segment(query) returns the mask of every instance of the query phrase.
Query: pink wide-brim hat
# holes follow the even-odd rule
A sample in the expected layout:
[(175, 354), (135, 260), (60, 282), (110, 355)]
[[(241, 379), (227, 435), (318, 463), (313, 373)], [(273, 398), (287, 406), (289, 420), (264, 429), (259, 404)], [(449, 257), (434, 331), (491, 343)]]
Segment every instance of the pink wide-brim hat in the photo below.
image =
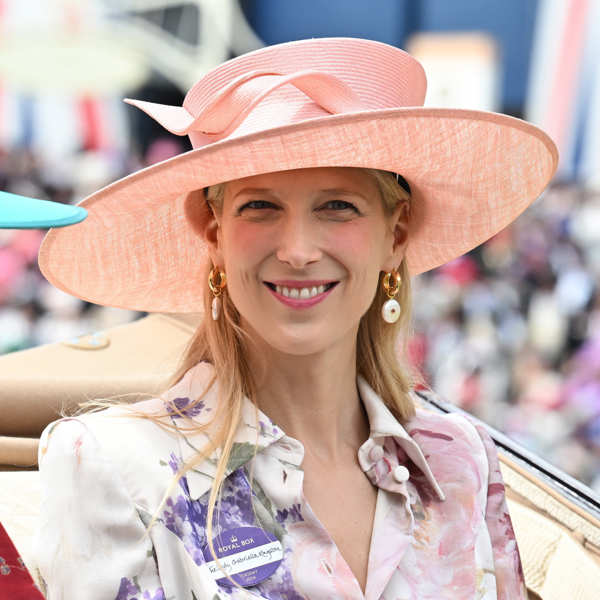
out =
[(557, 169), (557, 147), (544, 131), (523, 120), (497, 113), (461, 109), (423, 108), (427, 81), (421, 64), (402, 50), (380, 42), (350, 38), (325, 38), (297, 41), (263, 48), (225, 62), (206, 74), (189, 90), (181, 107), (127, 99), (176, 135), (188, 135), (194, 149), (124, 177), (79, 202), (89, 212), (86, 221), (68, 228), (49, 230), (39, 251), (39, 265), (44, 276), (57, 288), (92, 303), (152, 312), (202, 312), (202, 296), (209, 287), (200, 274), (207, 248), (190, 215), (205, 219), (209, 212), (202, 195), (192, 194), (189, 198), (202, 199), (201, 206), (185, 207), (188, 193), (211, 185), (258, 174), (302, 168), (337, 166), (374, 168), (401, 174), (410, 185), (412, 210), (406, 259), (411, 275), (427, 271), (469, 251), (505, 227), (539, 196)]

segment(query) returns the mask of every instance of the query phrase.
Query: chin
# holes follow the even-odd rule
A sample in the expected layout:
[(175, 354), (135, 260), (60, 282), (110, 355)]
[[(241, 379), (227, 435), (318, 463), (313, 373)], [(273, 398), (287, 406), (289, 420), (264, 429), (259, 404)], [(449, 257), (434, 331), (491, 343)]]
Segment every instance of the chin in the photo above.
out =
[[(343, 338), (348, 336), (348, 331), (342, 332), (339, 326), (330, 319), (310, 322), (282, 323), (272, 317), (259, 326), (255, 319), (256, 326), (244, 318), (243, 328), (259, 340), (259, 347), (266, 346), (282, 354), (298, 356), (305, 356), (322, 353), (332, 347), (340, 344)], [(353, 341), (355, 344), (357, 330), (352, 330)]]
[(261, 339), (261, 345), (265, 345), (277, 352), (284, 354), (303, 356), (322, 352), (335, 343), (335, 338), (327, 330), (323, 323), (313, 323), (279, 324), (271, 320), (269, 326), (257, 331)]
[(307, 337), (287, 336), (283, 335), (276, 340), (265, 339), (265, 342), (275, 350), (283, 354), (299, 356), (306, 356), (322, 352), (334, 344), (334, 340), (328, 341), (320, 334), (316, 340), (315, 337)]

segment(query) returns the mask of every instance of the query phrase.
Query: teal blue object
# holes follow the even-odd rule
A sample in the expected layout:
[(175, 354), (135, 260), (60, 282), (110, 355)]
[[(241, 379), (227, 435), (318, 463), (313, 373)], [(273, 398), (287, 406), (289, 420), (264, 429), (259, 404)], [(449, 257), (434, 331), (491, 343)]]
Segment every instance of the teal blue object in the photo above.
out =
[(26, 229), (62, 227), (79, 223), (87, 217), (87, 210), (81, 207), (44, 200), (35, 199), (0, 191), (0, 229)]

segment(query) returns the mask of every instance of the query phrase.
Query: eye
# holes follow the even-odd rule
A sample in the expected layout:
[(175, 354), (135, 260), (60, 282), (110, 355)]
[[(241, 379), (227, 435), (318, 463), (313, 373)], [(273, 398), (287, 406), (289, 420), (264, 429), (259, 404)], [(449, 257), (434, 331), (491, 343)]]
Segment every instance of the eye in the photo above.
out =
[(358, 214), (358, 209), (351, 203), (346, 201), (338, 200), (333, 200), (326, 203), (323, 207), (328, 207), (333, 206), (334, 211), (352, 210)]
[(239, 207), (237, 211), (237, 215), (247, 208), (252, 209), (258, 210), (264, 208), (270, 208), (276, 206), (271, 203), (267, 201), (261, 200), (254, 200), (246, 203)]

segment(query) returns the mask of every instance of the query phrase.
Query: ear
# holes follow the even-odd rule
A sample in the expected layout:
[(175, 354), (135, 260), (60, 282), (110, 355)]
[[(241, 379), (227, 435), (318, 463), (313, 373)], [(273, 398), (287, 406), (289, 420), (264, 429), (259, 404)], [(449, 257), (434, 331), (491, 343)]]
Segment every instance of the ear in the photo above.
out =
[(208, 203), (203, 190), (195, 190), (188, 194), (184, 202), (184, 211), (187, 219), (195, 233), (202, 238), (205, 244), (213, 265), (223, 265), (223, 259), (221, 249), (220, 226), (220, 222), (212, 207)]
[(386, 233), (386, 250), (385, 259), (382, 265), (382, 270), (389, 272), (400, 265), (405, 254), (408, 242), (409, 204), (406, 200), (398, 203), (388, 222), (389, 224)]

